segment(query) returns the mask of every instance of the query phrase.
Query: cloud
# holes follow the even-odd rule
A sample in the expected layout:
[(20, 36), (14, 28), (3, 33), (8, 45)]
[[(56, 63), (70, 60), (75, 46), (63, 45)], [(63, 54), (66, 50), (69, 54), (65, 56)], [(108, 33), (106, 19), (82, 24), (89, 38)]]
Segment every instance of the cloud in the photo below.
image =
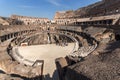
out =
[(61, 6), (61, 3), (60, 5), (59, 0), (48, 0), (46, 1), (56, 6)]
[(17, 7), (21, 8), (25, 8), (23, 9), (28, 8), (35, 8), (35, 6), (31, 6), (25, 5), (21, 5)]

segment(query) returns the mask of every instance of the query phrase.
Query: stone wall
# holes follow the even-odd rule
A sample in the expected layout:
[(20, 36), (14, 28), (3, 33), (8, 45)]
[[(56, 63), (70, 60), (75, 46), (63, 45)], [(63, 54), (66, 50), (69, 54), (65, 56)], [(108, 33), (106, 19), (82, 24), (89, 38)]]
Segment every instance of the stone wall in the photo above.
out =
[[(119, 13), (120, 15), (120, 4), (119, 6), (120, 0), (108, 0), (110, 1), (106, 0), (102, 0), (104, 1), (100, 1), (93, 4), (89, 5), (85, 7), (80, 8), (74, 11), (68, 11), (56, 12), (55, 15), (54, 20), (57, 24), (64, 25), (109, 25), (113, 24), (111, 25), (119, 24), (119, 22), (117, 24), (118, 19), (119, 20), (119, 16), (117, 16)], [(115, 16), (116, 15), (116, 17), (113, 17), (111, 20), (111, 16)]]
[(0, 25), (9, 25), (9, 23), (1, 17), (0, 18)]
[(23, 21), (25, 25), (38, 25), (45, 24), (50, 21), (48, 18), (44, 18), (32, 17), (23, 16), (17, 15), (11, 15), (12, 20), (13, 19), (17, 19), (19, 21)]
[[(84, 59), (85, 60), (74, 65), (68, 67), (67, 69), (66, 76), (66, 80), (119, 80), (120, 78), (119, 74), (120, 68), (119, 69), (120, 63), (119, 64), (120, 58), (119, 60), (120, 56), (120, 52), (119, 54), (120, 49), (119, 46), (119, 42), (115, 42), (111, 44), (110, 43), (108, 47), (107, 45), (107, 49), (106, 47), (104, 48), (110, 51), (108, 52), (101, 52), (101, 54), (97, 55), (90, 55)], [(104, 51), (106, 50), (101, 49)], [(102, 49), (102, 46), (101, 47)]]
[(74, 11), (73, 10), (70, 10), (66, 11), (59, 11), (55, 13), (54, 19), (61, 19), (68, 18), (72, 18), (74, 14)]

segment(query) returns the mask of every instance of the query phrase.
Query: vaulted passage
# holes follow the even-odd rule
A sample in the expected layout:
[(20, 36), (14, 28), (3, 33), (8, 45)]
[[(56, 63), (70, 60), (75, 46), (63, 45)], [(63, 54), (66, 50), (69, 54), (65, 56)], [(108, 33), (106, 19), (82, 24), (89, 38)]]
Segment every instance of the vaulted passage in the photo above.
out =
[(120, 41), (120, 34), (116, 34), (115, 37), (116, 40), (119, 41)]

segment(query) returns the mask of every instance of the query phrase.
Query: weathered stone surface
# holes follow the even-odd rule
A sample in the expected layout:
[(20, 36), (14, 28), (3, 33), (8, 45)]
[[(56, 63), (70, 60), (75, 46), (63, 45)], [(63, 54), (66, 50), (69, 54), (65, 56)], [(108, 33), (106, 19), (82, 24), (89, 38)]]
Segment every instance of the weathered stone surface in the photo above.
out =
[(33, 17), (22, 16), (18, 15), (12, 15), (11, 18), (14, 19), (19, 20), (25, 24), (23, 25), (36, 25), (45, 24), (49, 21), (51, 21), (47, 18), (43, 18)]
[(0, 74), (0, 80), (24, 80), (24, 79), (17, 77), (11, 77), (10, 75), (4, 74)]
[(120, 44), (119, 42), (117, 42), (109, 44), (109, 46), (105, 48), (109, 51), (107, 52), (102, 53), (99, 55), (89, 55), (89, 56), (85, 58), (85, 60), (74, 65), (68, 67), (67, 74), (66, 73), (67, 79), (65, 80), (120, 80), (120, 66), (119, 68), (120, 64), (120, 48), (119, 48), (120, 46), (117, 44)]
[(119, 9), (120, 5), (119, 6), (120, 1), (119, 0), (113, 1), (115, 0), (108, 0), (110, 1), (106, 0), (102, 0), (104, 1), (100, 1), (95, 3), (91, 5), (86, 6), (86, 7), (81, 8), (77, 9), (79, 10), (71, 11), (71, 15), (69, 10), (68, 12), (66, 11), (60, 12), (56, 12), (55, 17), (53, 18), (58, 19), (63, 18), (61, 19), (70, 18), (76, 18), (74, 17), (78, 18), (89, 17), (96, 16), (105, 15), (112, 14), (120, 12), (120, 7)]
[(9, 22), (8, 22), (1, 17), (0, 18), (0, 25), (9, 25)]
[(92, 27), (88, 27), (83, 30), (84, 32), (89, 34), (93, 37), (98, 41), (101, 43), (109, 43), (110, 41), (114, 41), (115, 39), (115, 34), (112, 29), (102, 28), (96, 27), (90, 26)]
[(65, 73), (65, 69), (68, 65), (67, 61), (66, 60), (66, 59), (61, 57), (61, 58), (56, 59), (56, 64), (59, 75), (59, 79), (62, 80), (66, 80), (64, 79)]

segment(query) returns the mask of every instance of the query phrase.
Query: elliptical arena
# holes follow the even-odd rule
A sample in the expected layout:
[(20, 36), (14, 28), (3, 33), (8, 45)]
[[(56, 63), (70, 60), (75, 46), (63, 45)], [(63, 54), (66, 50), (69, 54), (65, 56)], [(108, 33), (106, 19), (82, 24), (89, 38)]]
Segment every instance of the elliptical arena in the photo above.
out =
[(120, 24), (120, 0), (104, 0), (96, 3), (79, 9), (75, 11), (69, 10), (70, 11), (56, 12), (55, 15), (54, 20), (50, 21), (49, 19), (45, 18), (29, 17), (25, 16), (13, 15), (9, 18), (0, 17), (0, 57), (1, 55), (0, 62), (0, 79), (3, 80), (120, 80)]

